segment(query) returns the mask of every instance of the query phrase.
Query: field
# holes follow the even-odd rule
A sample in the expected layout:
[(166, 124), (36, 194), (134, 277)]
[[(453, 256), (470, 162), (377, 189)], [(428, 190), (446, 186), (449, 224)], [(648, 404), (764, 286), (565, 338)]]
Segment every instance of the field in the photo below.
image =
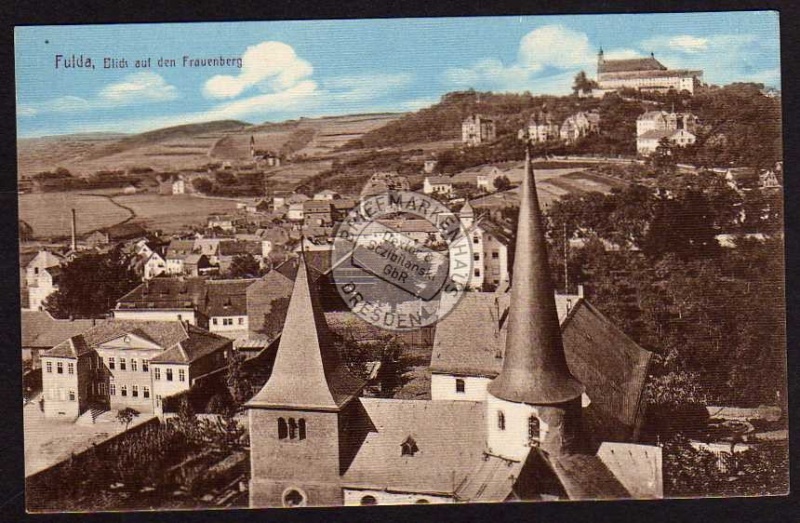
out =
[(236, 210), (236, 202), (232, 200), (222, 199), (202, 198), (186, 195), (163, 196), (154, 194), (139, 194), (114, 197), (114, 201), (132, 209), (136, 215), (136, 222), (141, 223), (149, 229), (159, 229), (167, 233), (176, 232), (185, 226), (200, 225), (205, 225), (207, 218), (210, 214), (232, 212)]
[(76, 209), (78, 235), (83, 234), (124, 221), (133, 215), (130, 211), (114, 203), (110, 198), (95, 194), (83, 194), (75, 192), (65, 192), (61, 193), (38, 193), (19, 195), (19, 212), (20, 218), (32, 226), (35, 236), (39, 238), (62, 236), (70, 235), (71, 209)]

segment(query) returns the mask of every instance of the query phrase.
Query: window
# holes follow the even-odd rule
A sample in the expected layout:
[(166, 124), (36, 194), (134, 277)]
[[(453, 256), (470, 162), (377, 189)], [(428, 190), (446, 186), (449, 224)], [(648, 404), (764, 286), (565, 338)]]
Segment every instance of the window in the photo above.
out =
[(76, 395), (74, 390), (70, 390), (69, 393), (69, 400), (71, 401), (75, 401), (76, 399)]
[(112, 370), (115, 369), (115, 358), (113, 357), (109, 357), (108, 360), (108, 368)]
[(178, 372), (178, 379), (180, 382), (184, 382), (186, 377), (185, 374), (185, 369), (179, 369)]
[(474, 236), (473, 238), (473, 242), (474, 244), (478, 244), (480, 243), (480, 239), (479, 236)]
[(499, 252), (495, 251), (493, 251), (492, 254), (492, 259), (498, 259), (499, 257)]
[(213, 318), (212, 321), (213, 325), (218, 325), (218, 320), (217, 318)]
[(300, 440), (302, 440), (306, 439), (306, 425), (305, 420), (301, 418), (298, 422), (298, 435)]
[(59, 374), (63, 374), (63, 363), (61, 362), (57, 362), (57, 373)]
[(124, 358), (120, 358), (119, 365), (120, 370), (126, 370), (126, 359)]
[(138, 397), (139, 390), (138, 389), (138, 385), (133, 385), (132, 388), (132, 397)]
[(238, 324), (240, 325), (244, 325), (244, 319), (245, 318), (241, 317), (239, 318), (238, 319)]
[(279, 439), (286, 439), (288, 436), (288, 427), (285, 418), (278, 418), (278, 435)]
[(161, 369), (157, 367), (155, 368), (154, 369), (154, 379), (156, 380), (160, 380), (161, 378)]
[(72, 375), (73, 373), (74, 375), (74, 363), (70, 362), (68, 364), (68, 374)]
[(479, 261), (480, 259), (480, 253), (474, 253), (473, 256), (473, 260), (475, 261)]
[(300, 490), (296, 489), (288, 489), (283, 495), (283, 503), (284, 507), (291, 507), (306, 506), (306, 497)]
[(46, 361), (46, 369), (47, 373), (52, 373), (52, 362), (48, 361), (47, 363)]
[(288, 422), (289, 430), (289, 439), (295, 439), (297, 436), (297, 424), (294, 418), (289, 418)]
[(480, 269), (476, 268), (474, 271), (474, 276), (476, 277), (480, 277), (481, 273)]
[(497, 416), (497, 421), (498, 429), (503, 430), (505, 430), (505, 417), (503, 412), (502, 411), (498, 411)]
[(143, 359), (142, 362), (142, 371), (145, 372), (149, 372), (149, 361), (145, 359)]
[(538, 446), (540, 439), (540, 422), (537, 416), (530, 416), (528, 426), (528, 431), (529, 441), (532, 446)]
[(156, 407), (160, 407), (162, 402), (162, 397), (161, 395), (157, 395), (156, 398)]
[(456, 392), (459, 393), (465, 393), (465, 380), (463, 379), (456, 379)]
[(122, 397), (126, 397), (127, 395), (127, 386), (125, 385), (121, 385), (120, 390), (121, 395)]
[(131, 362), (131, 371), (137, 371), (138, 369), (138, 364), (136, 359), (132, 358), (130, 364)]
[(372, 505), (376, 505), (378, 504), (377, 500), (374, 496), (370, 495), (366, 495), (361, 498), (360, 504), (366, 506)]
[(109, 386), (109, 395), (116, 395), (116, 387), (114, 383), (110, 383)]
[(144, 386), (143, 389), (143, 398), (148, 399), (146, 398), (150, 398), (150, 390), (148, 386)]
[(229, 326), (233, 325), (233, 318), (223, 318), (223, 325), (225, 326)]
[(169, 381), (173, 381), (173, 375), (172, 368), (167, 368), (166, 371), (166, 380)]
[(415, 440), (409, 435), (401, 444), (401, 456), (414, 456), (415, 453), (419, 451), (418, 447)]

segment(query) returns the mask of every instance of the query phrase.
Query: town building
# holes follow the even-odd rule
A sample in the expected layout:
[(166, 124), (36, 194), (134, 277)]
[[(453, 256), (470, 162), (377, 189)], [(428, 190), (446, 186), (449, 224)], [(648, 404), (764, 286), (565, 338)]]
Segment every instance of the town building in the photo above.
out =
[(304, 221), (304, 202), (297, 202), (295, 203), (290, 203), (288, 206), (287, 219), (291, 221)]
[(87, 411), (120, 410), (129, 407), (141, 412), (154, 412), (161, 415), (162, 399), (187, 390), (200, 378), (225, 366), (232, 350), (232, 341), (183, 322), (124, 321), (112, 320), (91, 328), (64, 341), (42, 354), (44, 413), (47, 418), (76, 419)]
[(686, 91), (692, 94), (701, 83), (703, 74), (703, 70), (671, 70), (656, 60), (653, 54), (646, 58), (623, 59), (617, 60), (606, 60), (602, 49), (599, 50), (597, 65), (597, 82), (601, 91), (614, 91), (627, 88), (643, 91), (654, 91), (664, 93), (672, 89), (678, 92)]
[(29, 262), (25, 267), (25, 286), (27, 290), (28, 299), (27, 308), (31, 310), (43, 310), (43, 303), (58, 287), (58, 281), (61, 271), (61, 266), (64, 260), (60, 255), (47, 250), (41, 250)]
[(438, 162), (436, 159), (425, 159), (423, 165), (423, 172), (426, 174), (431, 174), (435, 172)]
[[(484, 401), (404, 400), (359, 397), (365, 383), (351, 375), (333, 347), (315, 286), (311, 283), (305, 261), (301, 257), (271, 375), (262, 389), (247, 403), (251, 441), (250, 507), (276, 507), (475, 502), (573, 499), (662, 498), (660, 447), (603, 441), (597, 448), (586, 445), (582, 417), (585, 386), (572, 374), (566, 360), (550, 275), (543, 224), (529, 160), (522, 190), (513, 283), (507, 318), (508, 326), (500, 372), (488, 385)], [(614, 370), (610, 359), (600, 371)]]
[(441, 176), (426, 176), (423, 183), (423, 193), (429, 195), (434, 194), (450, 198), (453, 194), (453, 183), (451, 177)]
[(133, 240), (142, 239), (147, 236), (147, 230), (139, 224), (127, 222), (118, 224), (95, 231), (87, 236), (84, 241), (89, 248), (101, 248), (106, 246), (115, 245), (119, 243)]
[(340, 199), (341, 195), (337, 192), (329, 189), (326, 189), (314, 194), (313, 200), (329, 200), (327, 201), (333, 200)]
[(22, 358), (24, 362), (29, 361), (32, 369), (41, 368), (40, 355), (55, 346), (71, 337), (79, 334), (106, 320), (98, 319), (55, 319), (48, 311), (32, 310), (21, 310), (21, 336)]
[(208, 218), (207, 227), (210, 229), (220, 229), (223, 231), (235, 232), (237, 227), (241, 225), (243, 221), (240, 217), (229, 215), (213, 215)]
[[(466, 232), (466, 241), (470, 242), (472, 253), (472, 271), (469, 288), (477, 290), (494, 290), (509, 280), (511, 232), (485, 219), (476, 220), (475, 212), (468, 201), (459, 212), (459, 218)], [(459, 250), (450, 248), (450, 264), (451, 276), (458, 266), (456, 259), (459, 255)]]
[(545, 106), (536, 113), (531, 114), (527, 127), (530, 140), (536, 143), (542, 143), (559, 139), (560, 126)]
[(184, 274), (184, 262), (187, 257), (195, 253), (195, 240), (172, 240), (168, 246), (165, 254), (166, 268), (166, 274), (171, 275), (180, 275)]
[(303, 202), (303, 221), (305, 226), (328, 226), (332, 224), (334, 220), (332, 202), (328, 199), (314, 199)]
[(497, 190), (494, 184), (495, 180), (504, 176), (504, 173), (496, 167), (491, 167), (488, 171), (484, 170), (480, 172), (476, 175), (476, 184), (477, 188), (489, 193), (494, 192)]
[(647, 156), (655, 152), (661, 141), (665, 139), (676, 146), (683, 147), (695, 143), (698, 124), (697, 119), (693, 114), (662, 111), (647, 111), (638, 117), (636, 122), (637, 142), (637, 151), (640, 155)]
[(475, 146), (484, 143), (490, 142), (496, 139), (496, 126), (494, 120), (478, 114), (471, 114), (462, 123), (462, 143), (468, 146)]
[(571, 115), (565, 119), (560, 128), (559, 133), (560, 139), (570, 144), (574, 143), (581, 138), (592, 134), (599, 133), (600, 129), (600, 115), (596, 112), (581, 112)]

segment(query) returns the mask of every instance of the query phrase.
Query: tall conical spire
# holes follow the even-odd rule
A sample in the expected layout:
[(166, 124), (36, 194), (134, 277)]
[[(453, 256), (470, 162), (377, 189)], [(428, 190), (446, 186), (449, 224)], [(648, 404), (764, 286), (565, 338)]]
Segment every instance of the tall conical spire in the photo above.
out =
[(572, 400), (583, 394), (584, 386), (571, 375), (566, 362), (550, 273), (545, 240), (545, 233), (528, 149), (526, 153), (525, 174), (521, 191), (520, 211), (518, 224), (506, 347), (502, 371), (496, 379), (489, 384), (489, 392), (495, 397), (513, 402), (531, 404), (554, 404)]
[(300, 257), (297, 274), (271, 376), (261, 391), (248, 402), (248, 407), (285, 408), (316, 410), (338, 410), (360, 391), (364, 384), (349, 373), (346, 367), (339, 359), (335, 348), (329, 344), (330, 334), (321, 308), (309, 279), (304, 255)]

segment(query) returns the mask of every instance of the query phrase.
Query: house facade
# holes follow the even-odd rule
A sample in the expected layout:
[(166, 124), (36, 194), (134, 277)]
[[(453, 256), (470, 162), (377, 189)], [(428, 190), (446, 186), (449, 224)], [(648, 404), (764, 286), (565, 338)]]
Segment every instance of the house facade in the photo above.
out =
[(496, 139), (496, 126), (494, 120), (478, 114), (474, 114), (467, 117), (462, 123), (462, 143), (468, 146), (473, 146), (492, 141)]
[(442, 176), (428, 176), (424, 178), (423, 187), (423, 194), (436, 194), (447, 197), (451, 197), (453, 193), (453, 184), (451, 178)]
[(534, 142), (541, 143), (559, 139), (560, 127), (551, 114), (546, 108), (542, 108), (538, 113), (531, 114), (527, 127), (530, 139)]
[(661, 140), (666, 139), (675, 146), (682, 147), (693, 144), (696, 140), (697, 119), (692, 113), (679, 113), (663, 111), (647, 111), (638, 117), (636, 122), (637, 134), (637, 151), (640, 155), (647, 156), (655, 152)]
[[(484, 290), (495, 289), (509, 280), (509, 272), (511, 236), (509, 231), (505, 231), (500, 227), (487, 220), (477, 220), (471, 205), (467, 202), (459, 213), (459, 218), (467, 233), (464, 241), (470, 242), (472, 254), (472, 273), (469, 285), (469, 289)], [(455, 271), (458, 264), (456, 260), (460, 252), (456, 249), (450, 249), (450, 271)]]
[(44, 411), (46, 418), (75, 419), (90, 408), (119, 410), (130, 407), (140, 412), (154, 412), (160, 415), (163, 398), (188, 390), (194, 381), (213, 371), (225, 366), (233, 348), (230, 340), (182, 322), (125, 321), (113, 320), (92, 328), (61, 343), (42, 355), (43, 373)]
[(31, 310), (43, 310), (43, 303), (51, 294), (57, 290), (62, 265), (65, 260), (60, 256), (47, 250), (43, 250), (38, 252), (25, 268), (25, 285), (27, 289), (28, 299), (28, 303), (27, 308)]

